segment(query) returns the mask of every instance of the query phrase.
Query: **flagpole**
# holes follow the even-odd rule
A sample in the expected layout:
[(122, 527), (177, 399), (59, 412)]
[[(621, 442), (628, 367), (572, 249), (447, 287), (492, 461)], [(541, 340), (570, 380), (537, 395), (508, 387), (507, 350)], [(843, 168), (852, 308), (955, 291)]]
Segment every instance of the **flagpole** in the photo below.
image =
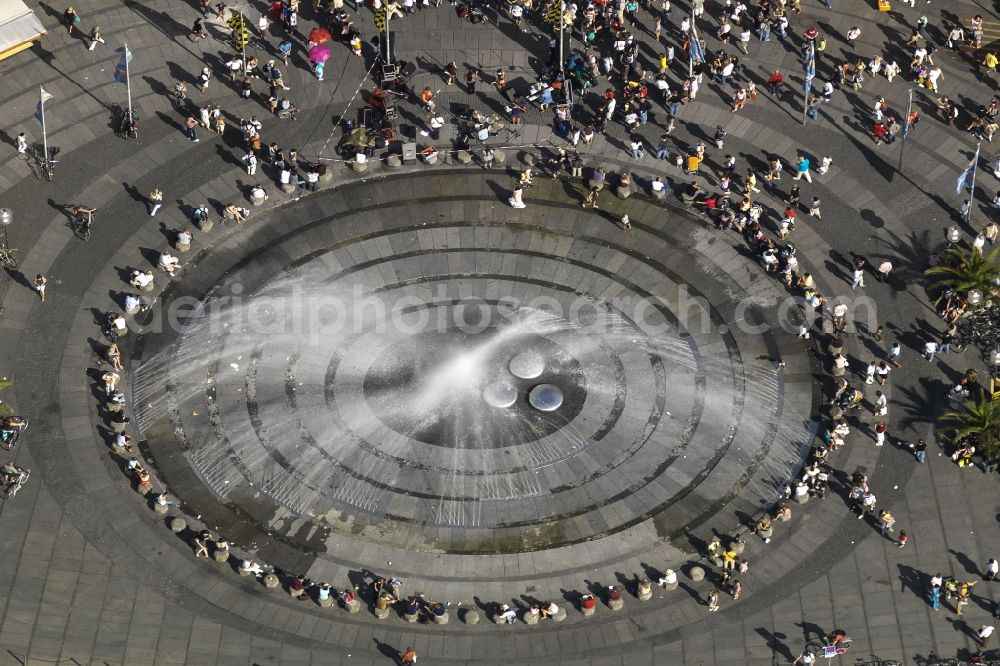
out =
[(810, 40), (810, 46), (806, 55), (806, 60), (804, 68), (805, 72), (803, 88), (804, 92), (803, 112), (800, 124), (805, 125), (807, 115), (809, 100), (809, 94), (811, 91), (811, 83), (815, 70), (815, 66), (812, 60), (814, 56), (815, 43)]
[(244, 17), (242, 9), (239, 13), (240, 19), (240, 42), (242, 46), (242, 53), (243, 71), (245, 76), (247, 71), (246, 64), (246, 42), (249, 39), (243, 39), (242, 36), (246, 30), (244, 22)]
[[(560, 0), (559, 32), (559, 69), (560, 73), (564, 73), (564, 15), (566, 10), (565, 5), (565, 0)], [(626, 82), (628, 77), (626, 71)]]
[(129, 67), (129, 51), (126, 41), (124, 44), (124, 52), (123, 56), (125, 60), (125, 69), (127, 90), (128, 110), (128, 119), (130, 127), (133, 123), (133, 118)]
[(695, 18), (692, 11), (690, 17), (691, 25), (688, 36), (689, 40), (689, 47), (688, 51), (689, 55), (689, 79), (694, 77), (693, 68), (693, 56), (695, 45), (694, 41), (697, 40), (697, 31), (695, 25)]
[(971, 191), (968, 209), (966, 215), (966, 223), (971, 225), (971, 213), (975, 204), (976, 186), (976, 177), (978, 169), (978, 164), (981, 146), (981, 141), (977, 143), (977, 148), (972, 165), (972, 176)]
[(49, 158), (47, 143), (47, 139), (45, 117), (44, 111), (45, 97), (43, 88), (40, 84), (40, 117), (42, 129), (43, 139), (44, 160), (47, 162)]
[(903, 157), (905, 146), (905, 142), (908, 134), (911, 129), (910, 124), (910, 116), (912, 108), (913, 92), (912, 87), (908, 92), (908, 100), (905, 120), (903, 126), (903, 133), (901, 141), (901, 145), (897, 170), (901, 175), (903, 172)]

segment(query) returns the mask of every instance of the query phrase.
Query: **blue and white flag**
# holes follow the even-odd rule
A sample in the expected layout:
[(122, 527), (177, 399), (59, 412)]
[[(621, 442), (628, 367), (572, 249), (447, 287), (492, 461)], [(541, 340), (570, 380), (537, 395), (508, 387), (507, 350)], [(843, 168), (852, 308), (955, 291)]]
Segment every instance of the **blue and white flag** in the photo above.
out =
[(693, 20), (688, 34), (689, 48), (689, 58), (692, 63), (702, 63), (706, 62), (705, 55), (700, 42), (696, 28)]
[(804, 88), (807, 93), (812, 90), (812, 81), (816, 74), (815, 57), (815, 44), (811, 44), (806, 54), (804, 62)]
[(977, 145), (977, 150), (969, 166), (962, 172), (957, 180), (956, 194), (961, 194), (964, 189), (971, 189), (975, 180), (977, 165), (981, 148)]
[(39, 101), (36, 106), (36, 110), (35, 117), (39, 122), (43, 124), (43, 116), (42, 107), (45, 102), (53, 98), (53, 95), (45, 91), (44, 86), (40, 86), (40, 96)]
[(121, 53), (121, 56), (114, 73), (114, 78), (116, 82), (127, 84), (128, 83), (128, 70), (127, 66), (132, 60), (132, 55), (127, 46), (116, 49), (116, 52)]

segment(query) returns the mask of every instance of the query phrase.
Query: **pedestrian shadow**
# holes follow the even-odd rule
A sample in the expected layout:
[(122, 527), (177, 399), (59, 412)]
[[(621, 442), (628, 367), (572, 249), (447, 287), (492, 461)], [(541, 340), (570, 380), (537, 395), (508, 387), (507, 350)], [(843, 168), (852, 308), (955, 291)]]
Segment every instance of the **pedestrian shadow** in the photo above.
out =
[(813, 635), (817, 641), (826, 637), (826, 632), (817, 624), (810, 622), (803, 621), (795, 624), (802, 628), (804, 642), (807, 643), (811, 642)]
[(402, 652), (396, 648), (393, 647), (388, 644), (381, 641), (377, 638), (373, 636), (372, 640), (380, 654), (389, 659), (393, 660), (394, 663), (398, 663), (402, 657)]
[(977, 632), (963, 619), (948, 617), (945, 621), (952, 625), (953, 630), (957, 632), (965, 635), (969, 638), (975, 641), (978, 641)]
[(901, 591), (909, 591), (918, 597), (927, 599), (926, 591), (927, 585), (926, 575), (909, 565), (897, 564), (901, 586)]
[(782, 641), (788, 637), (783, 634), (775, 632), (773, 633), (762, 627), (758, 627), (753, 630), (764, 639), (766, 646), (774, 652), (779, 654), (788, 662), (794, 661), (795, 657), (787, 645)]
[(976, 563), (971, 560), (965, 553), (953, 549), (949, 549), (949, 553), (953, 555), (958, 562), (962, 565), (966, 573), (976, 575), (980, 575), (979, 569)]

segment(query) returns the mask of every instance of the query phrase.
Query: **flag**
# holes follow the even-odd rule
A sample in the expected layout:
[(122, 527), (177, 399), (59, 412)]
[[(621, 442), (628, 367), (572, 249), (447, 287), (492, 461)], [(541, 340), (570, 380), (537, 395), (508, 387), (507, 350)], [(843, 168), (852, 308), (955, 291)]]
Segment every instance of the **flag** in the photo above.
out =
[(40, 85), (40, 97), (39, 101), (36, 106), (36, 110), (35, 117), (40, 123), (43, 123), (42, 109), (42, 105), (47, 101), (53, 98), (53, 95), (45, 91), (44, 87)]
[(972, 160), (967, 168), (962, 172), (957, 180), (956, 194), (961, 194), (964, 189), (971, 189), (975, 180), (977, 165), (981, 148), (977, 145), (977, 150)]
[(706, 61), (704, 52), (702, 48), (694, 22), (692, 21), (690, 30), (688, 35), (689, 47), (689, 58), (692, 63), (703, 63)]
[(816, 74), (815, 59), (815, 44), (811, 43), (804, 60), (804, 88), (807, 93), (811, 90), (811, 83)]
[(126, 46), (114, 50), (117, 52), (122, 54), (114, 72), (114, 80), (120, 83), (128, 84), (128, 70), (127, 66), (132, 60), (132, 55)]

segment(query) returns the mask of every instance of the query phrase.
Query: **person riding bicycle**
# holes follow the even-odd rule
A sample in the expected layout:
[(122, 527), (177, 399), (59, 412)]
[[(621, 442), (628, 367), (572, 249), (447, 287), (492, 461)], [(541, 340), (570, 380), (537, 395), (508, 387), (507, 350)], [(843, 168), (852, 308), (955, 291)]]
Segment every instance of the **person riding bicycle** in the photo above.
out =
[(3, 417), (0, 421), (0, 437), (6, 443), (12, 436), (21, 431), (27, 426), (27, 421), (19, 416), (12, 415)]
[(83, 206), (77, 206), (73, 208), (73, 213), (78, 224), (80, 224), (83, 229), (89, 231), (92, 225), (94, 217), (97, 211), (97, 208), (90, 208)]
[(24, 469), (17, 466), (12, 461), (4, 464), (0, 469), (0, 481), (6, 488), (8, 490), (17, 483), (21, 476), (25, 471)]
[(844, 631), (837, 629), (825, 637), (825, 642), (827, 647), (832, 647), (849, 642), (850, 640)]

